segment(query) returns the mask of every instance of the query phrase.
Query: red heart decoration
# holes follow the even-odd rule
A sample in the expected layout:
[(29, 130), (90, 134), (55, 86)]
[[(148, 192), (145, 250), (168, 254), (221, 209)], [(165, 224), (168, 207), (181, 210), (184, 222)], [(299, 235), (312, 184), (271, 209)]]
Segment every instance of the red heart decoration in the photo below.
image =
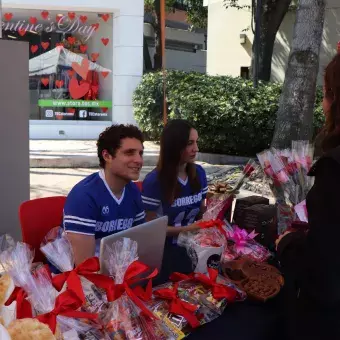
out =
[(106, 78), (109, 73), (110, 72), (104, 71), (102, 72), (101, 73), (104, 78)]
[(61, 15), (56, 15), (56, 22), (59, 23), (59, 21), (64, 17), (61, 13)]
[(48, 86), (49, 82), (49, 78), (41, 78), (41, 81), (44, 86)]
[(69, 84), (69, 88), (70, 94), (73, 99), (79, 99), (85, 96), (88, 92), (90, 88), (90, 84), (86, 82), (80, 85), (79, 84), (76, 78), (72, 78)]
[(106, 13), (107, 14), (102, 14), (101, 17), (105, 22), (107, 22), (110, 16), (110, 14)]
[(94, 27), (95, 31), (97, 31), (100, 25), (99, 23), (95, 23), (97, 24), (93, 24), (90, 26)]
[(37, 23), (37, 18), (36, 17), (32, 17), (32, 15), (29, 19), (29, 22), (34, 25), (35, 24)]
[(70, 77), (74, 77), (72, 76), (76, 73), (75, 72), (74, 70), (68, 70), (67, 72)]
[(75, 44), (76, 40), (76, 38), (74, 37), (68, 37), (67, 39), (70, 44), (73, 45)]
[(82, 61), (81, 65), (80, 66), (77, 62), (73, 62), (72, 65), (72, 67), (84, 80), (85, 78), (86, 80), (89, 69), (89, 61), (87, 58), (83, 58)]
[(75, 17), (75, 12), (68, 12), (68, 16), (72, 21)]
[(87, 51), (88, 46), (86, 45), (80, 45), (80, 50), (83, 54), (84, 53)]
[(106, 46), (107, 46), (109, 42), (109, 38), (102, 38), (101, 40), (105, 47)]
[(98, 53), (92, 53), (91, 56), (93, 62), (96, 62), (99, 57), (100, 54)]
[(7, 21), (9, 21), (13, 18), (13, 14), (11, 13), (5, 13), (4, 16)]
[(37, 46), (39, 45), (32, 45), (31, 48), (30, 47), (32, 53), (36, 53), (37, 52), (39, 47)]
[(49, 46), (51, 44), (48, 42), (42, 42), (41, 45), (45, 51)]
[(47, 11), (42, 11), (41, 14), (42, 18), (46, 20), (48, 18), (49, 14), (49, 12)]
[(74, 115), (75, 111), (75, 108), (67, 108), (67, 112), (69, 113), (73, 113)]
[(18, 31), (19, 35), (23, 37), (26, 33), (26, 30), (24, 29), (19, 29)]
[(60, 88), (64, 85), (64, 81), (62, 80), (56, 80), (56, 82), (55, 83), (58, 88)]
[(80, 21), (84, 24), (85, 24), (88, 18), (87, 16), (80, 16)]
[(101, 108), (102, 112), (105, 112), (105, 114), (108, 110), (108, 108), (103, 108), (105, 107)]

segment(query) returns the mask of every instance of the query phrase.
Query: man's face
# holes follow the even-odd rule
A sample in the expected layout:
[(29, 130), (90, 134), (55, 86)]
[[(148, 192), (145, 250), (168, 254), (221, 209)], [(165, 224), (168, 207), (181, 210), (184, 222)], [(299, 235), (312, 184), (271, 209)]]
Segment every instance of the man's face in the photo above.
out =
[(132, 180), (135, 181), (139, 179), (140, 172), (143, 165), (143, 146), (141, 142), (137, 139), (133, 138), (126, 138), (121, 141), (121, 147), (117, 149), (116, 154), (113, 158), (105, 149), (103, 152), (103, 156), (106, 162), (106, 166), (105, 169), (109, 171), (111, 174), (124, 179), (128, 181)]

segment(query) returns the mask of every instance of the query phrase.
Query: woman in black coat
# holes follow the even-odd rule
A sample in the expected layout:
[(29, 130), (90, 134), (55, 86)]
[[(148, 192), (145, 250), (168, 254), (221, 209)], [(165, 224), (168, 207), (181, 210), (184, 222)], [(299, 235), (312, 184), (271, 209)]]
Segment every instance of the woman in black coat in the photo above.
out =
[(279, 239), (277, 248), (278, 256), (290, 290), (286, 300), (288, 304), (287, 313), (288, 321), (285, 326), (289, 331), (289, 339), (327, 340), (340, 339), (340, 55), (338, 54), (330, 63), (325, 70), (324, 99), (323, 104), (326, 117), (326, 123), (321, 135), (320, 143), (322, 154), (310, 171), (309, 175), (315, 177), (315, 182), (307, 197), (307, 207), (309, 222), (309, 230), (307, 234), (301, 231), (289, 232)]

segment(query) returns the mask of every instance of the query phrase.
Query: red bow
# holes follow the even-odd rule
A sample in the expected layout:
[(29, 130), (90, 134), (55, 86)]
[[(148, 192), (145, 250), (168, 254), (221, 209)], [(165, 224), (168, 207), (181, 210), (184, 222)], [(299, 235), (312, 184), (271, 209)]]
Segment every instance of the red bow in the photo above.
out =
[(26, 299), (27, 295), (23, 288), (19, 287), (15, 287), (14, 291), (12, 293), (8, 299), (5, 303), (5, 307), (11, 305), (15, 300), (16, 302), (16, 318), (19, 319), (28, 318), (32, 318), (32, 308), (30, 302)]
[[(117, 299), (126, 293), (130, 298), (142, 311), (146, 315), (153, 319), (158, 318), (148, 309), (146, 307), (141, 300), (142, 299), (145, 301), (151, 297), (152, 291), (151, 279), (157, 276), (159, 270), (155, 269), (149, 276), (143, 278), (141, 275), (146, 273), (150, 268), (146, 265), (138, 261), (134, 261), (127, 269), (125, 273), (123, 283), (114, 285), (112, 290), (108, 293), (108, 300), (113, 301)], [(142, 289), (140, 288), (131, 289), (131, 286), (145, 280), (149, 280), (146, 290), (142, 295)]]
[(59, 291), (61, 290), (65, 282), (67, 282), (68, 289), (74, 292), (81, 301), (83, 303), (85, 303), (85, 296), (82, 287), (81, 281), (79, 276), (83, 276), (97, 286), (103, 289), (108, 293), (113, 285), (114, 285), (114, 281), (110, 277), (103, 275), (95, 273), (100, 270), (99, 258), (93, 257), (86, 260), (74, 269), (70, 271), (62, 273), (54, 277), (52, 280), (54, 287)]
[(193, 273), (189, 274), (185, 274), (177, 272), (175, 272), (170, 275), (170, 281), (174, 282), (178, 282), (180, 281), (193, 279), (195, 278), (194, 276), (195, 274)]
[(210, 268), (208, 270), (209, 277), (205, 275), (200, 273), (196, 273), (195, 276), (196, 280), (199, 281), (205, 285), (211, 287), (212, 294), (215, 299), (221, 299), (226, 298), (228, 302), (234, 302), (237, 296), (237, 292), (233, 289), (229, 287), (222, 284), (218, 284), (216, 281), (218, 276), (218, 271), (214, 269)]
[(227, 236), (226, 232), (223, 227), (224, 225), (224, 224), (221, 220), (217, 219), (215, 220), (203, 221), (195, 223), (202, 229), (206, 229), (210, 228), (215, 227), (227, 238)]
[(81, 307), (82, 303), (80, 302), (78, 297), (71, 291), (66, 291), (61, 294), (56, 298), (55, 307), (51, 312), (41, 315), (36, 317), (39, 321), (48, 325), (53, 333), (55, 333), (57, 321), (57, 317), (58, 315), (67, 317), (76, 318), (92, 319), (96, 319), (99, 315), (91, 313), (77, 311), (77, 309)]
[(169, 312), (175, 314), (182, 316), (185, 318), (192, 328), (196, 328), (200, 326), (200, 323), (195, 313), (197, 311), (198, 307), (194, 305), (184, 301), (179, 298), (177, 293), (178, 291), (178, 283), (175, 283), (172, 289), (170, 288), (165, 288), (154, 291), (154, 295), (157, 297), (168, 300), (170, 301), (170, 305)]

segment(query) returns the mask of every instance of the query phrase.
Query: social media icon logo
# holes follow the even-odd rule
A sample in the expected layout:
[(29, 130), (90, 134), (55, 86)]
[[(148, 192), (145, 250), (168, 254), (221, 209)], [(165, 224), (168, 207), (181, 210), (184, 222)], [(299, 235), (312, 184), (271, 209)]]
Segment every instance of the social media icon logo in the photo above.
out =
[(85, 110), (79, 110), (79, 117), (82, 118), (86, 118), (87, 116), (87, 111)]
[(45, 116), (48, 118), (52, 118), (53, 116), (53, 110), (46, 110), (45, 112)]

